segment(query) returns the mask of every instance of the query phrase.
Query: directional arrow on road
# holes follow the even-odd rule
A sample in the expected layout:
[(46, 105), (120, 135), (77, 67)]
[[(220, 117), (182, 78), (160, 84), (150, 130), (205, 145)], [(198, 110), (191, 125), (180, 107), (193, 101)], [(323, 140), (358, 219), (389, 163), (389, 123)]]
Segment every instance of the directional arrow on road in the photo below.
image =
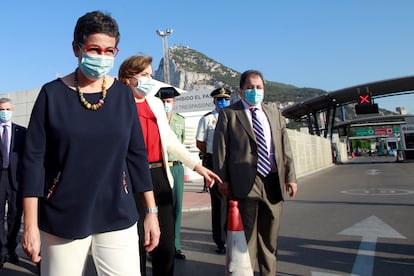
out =
[(369, 170), (368, 170), (367, 174), (371, 175), (375, 175), (380, 174), (383, 172), (380, 170), (375, 169), (371, 169)]
[(345, 229), (338, 234), (342, 235), (357, 236), (362, 236), (362, 239), (352, 271), (351, 275), (362, 275), (367, 276), (372, 275), (373, 271), (375, 253), (377, 238), (383, 238), (406, 239), (406, 238), (391, 227), (375, 216), (371, 216), (361, 221), (350, 227)]

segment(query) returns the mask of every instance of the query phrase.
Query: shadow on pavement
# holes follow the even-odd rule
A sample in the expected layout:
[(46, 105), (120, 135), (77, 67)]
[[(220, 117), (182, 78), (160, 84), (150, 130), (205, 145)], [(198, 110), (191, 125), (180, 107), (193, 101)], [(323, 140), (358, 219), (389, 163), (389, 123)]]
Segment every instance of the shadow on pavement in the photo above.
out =
[[(360, 245), (360, 241), (345, 239), (338, 241), (317, 240), (296, 238), (291, 237), (281, 236), (278, 241), (279, 246), (278, 263), (283, 262), (293, 264), (298, 263), (302, 266), (307, 266), (324, 270), (336, 271), (345, 274), (339, 274), (348, 276), (355, 260), (355, 254)], [(400, 271), (402, 275), (414, 275), (414, 258), (412, 254), (414, 251), (414, 246), (401, 243), (392, 243), (380, 241), (376, 243), (376, 257), (373, 275), (394, 275), (395, 271)], [(284, 274), (280, 271), (277, 275), (296, 275), (294, 274)], [(384, 255), (388, 253), (392, 253), (389, 258)]]

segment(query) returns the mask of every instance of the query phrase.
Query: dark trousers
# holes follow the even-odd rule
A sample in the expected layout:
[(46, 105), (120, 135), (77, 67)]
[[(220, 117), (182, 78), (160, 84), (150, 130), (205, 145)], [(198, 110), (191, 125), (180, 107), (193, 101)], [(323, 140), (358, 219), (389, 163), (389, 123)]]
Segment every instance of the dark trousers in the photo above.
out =
[[(3, 256), (10, 252), (14, 252), (17, 246), (17, 236), (19, 232), (21, 224), (22, 208), (22, 202), (20, 193), (19, 193), (12, 188), (9, 175), (9, 170), (0, 169), (1, 170), (0, 189), (0, 201), (2, 205), (0, 209), (0, 236), (1, 256)], [(7, 215), (7, 228), (7, 232), (4, 226), (5, 224), (5, 215)], [(7, 214), (6, 213), (6, 201), (8, 206), (7, 210)]]
[[(214, 185), (213, 187), (209, 189), (210, 193), (211, 200), (212, 228), (212, 232), (213, 240), (218, 248), (223, 248), (226, 242), (227, 227), (228, 213), (228, 198), (222, 195), (218, 190), (218, 186)], [(213, 169), (212, 154), (206, 154), (203, 158), (203, 165), (208, 168), (212, 170)]]
[[(155, 200), (158, 207), (158, 217), (161, 234), (159, 244), (151, 253), (152, 261), (152, 276), (168, 276), (174, 274), (175, 248), (174, 243), (175, 236), (172, 191), (164, 167), (151, 169), (151, 171)], [(144, 235), (143, 222), (145, 215), (145, 209), (140, 198), (136, 200), (138, 211), (140, 215), (140, 223), (138, 223), (138, 231), (140, 242), (140, 250), (141, 272), (142, 275), (146, 275), (146, 255), (144, 247), (143, 249)]]

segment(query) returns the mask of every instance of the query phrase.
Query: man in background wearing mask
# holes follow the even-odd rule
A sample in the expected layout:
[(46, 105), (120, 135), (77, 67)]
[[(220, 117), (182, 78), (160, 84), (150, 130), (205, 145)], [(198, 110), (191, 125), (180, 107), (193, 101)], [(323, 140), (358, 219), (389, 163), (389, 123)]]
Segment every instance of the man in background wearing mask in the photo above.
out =
[[(11, 122), (14, 107), (12, 101), (7, 98), (0, 98), (0, 117), (1, 127), (0, 131), (1, 141), (0, 150), (1, 148), (1, 160), (0, 164), (2, 164), (0, 178), (0, 200), (1, 204), (0, 213), (0, 244), (1, 248), (0, 263), (0, 268), (2, 268), (4, 262), (9, 262), (14, 264), (18, 264), (19, 260), (15, 250), (17, 246), (17, 236), (20, 230), (22, 211), (22, 199), (19, 184), (21, 173), (21, 163), (24, 147), (24, 143), (26, 132), (26, 128)], [(7, 231), (5, 227), (6, 203), (7, 205)]]
[(223, 183), (218, 185), (221, 193), (228, 196), (233, 200), (237, 200), (248, 246), (248, 250), (253, 268), (257, 257), (261, 276), (276, 275), (277, 249), (277, 240), (285, 192), (293, 198), (297, 191), (296, 177), (291, 148), (284, 119), (278, 108), (262, 104), (265, 91), (265, 84), (262, 74), (256, 70), (250, 70), (243, 73), (240, 80), (240, 95), (242, 100), (226, 108), (221, 110), (214, 137), (213, 154), (214, 171), (222, 178)]
[[(213, 98), (215, 109), (201, 117), (199, 121), (196, 136), (196, 145), (202, 155), (203, 165), (208, 168), (213, 169), (213, 145), (214, 133), (220, 109), (229, 106), (231, 98), (231, 92), (225, 88), (218, 88), (213, 91), (210, 94)], [(217, 246), (216, 251), (217, 254), (225, 254), (226, 252), (225, 248), (227, 227), (228, 198), (220, 193), (217, 184), (210, 189), (212, 220), (212, 231), (213, 239)], [(205, 184), (203, 192), (207, 192), (207, 188)]]
[[(180, 237), (182, 217), (182, 206), (184, 187), (184, 168), (182, 162), (178, 160), (174, 155), (168, 154), (169, 167), (174, 180), (173, 193), (173, 205), (175, 220), (175, 258), (180, 259), (184, 259), (186, 258), (185, 254), (181, 251), (181, 241)], [(184, 144), (185, 136), (185, 120), (183, 116), (173, 111), (176, 105), (175, 97), (180, 95), (174, 87), (164, 87), (159, 89), (156, 95), (163, 101), (164, 107), (170, 127), (174, 132), (179, 140)]]

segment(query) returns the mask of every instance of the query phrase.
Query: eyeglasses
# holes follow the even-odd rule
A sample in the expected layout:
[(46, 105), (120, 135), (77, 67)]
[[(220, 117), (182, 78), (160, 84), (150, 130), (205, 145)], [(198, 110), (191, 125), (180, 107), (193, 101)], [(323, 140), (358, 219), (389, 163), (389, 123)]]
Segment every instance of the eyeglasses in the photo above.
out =
[(115, 47), (108, 47), (104, 49), (97, 45), (86, 45), (79, 43), (79, 48), (86, 53), (92, 55), (102, 55), (114, 57), (119, 53), (119, 49)]

